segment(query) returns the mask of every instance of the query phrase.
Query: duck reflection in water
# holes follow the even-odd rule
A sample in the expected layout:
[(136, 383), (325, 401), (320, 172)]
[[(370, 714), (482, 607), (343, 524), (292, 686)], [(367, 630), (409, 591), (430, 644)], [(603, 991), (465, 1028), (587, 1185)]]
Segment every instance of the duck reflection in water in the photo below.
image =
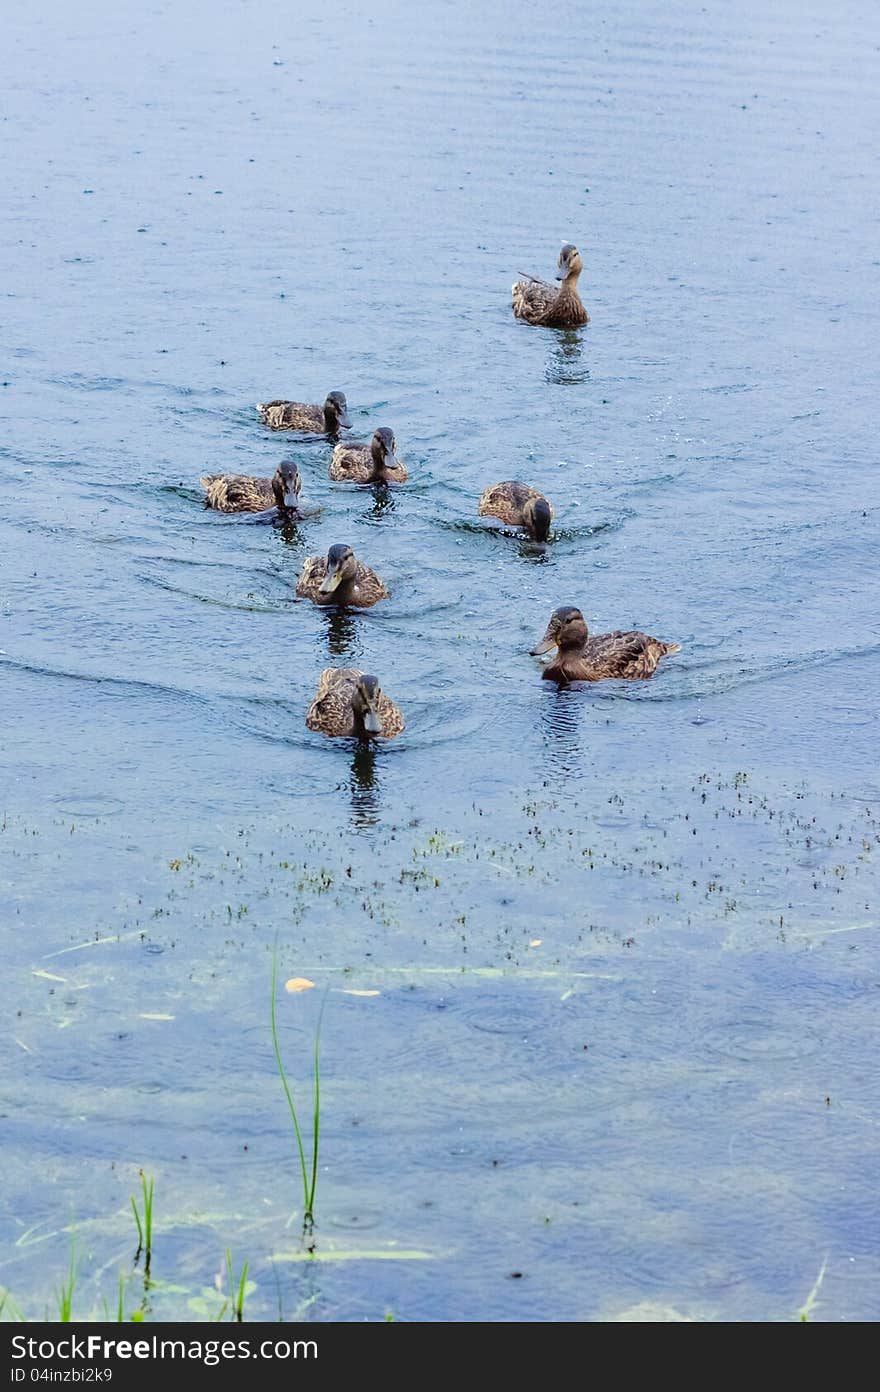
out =
[(354, 657), (358, 655), (359, 648), (356, 642), (357, 632), (357, 622), (353, 612), (343, 608), (338, 609), (327, 609), (322, 611), (326, 621), (328, 649), (333, 657)]
[(303, 539), (298, 526), (300, 519), (294, 518), (289, 515), (279, 515), (275, 520), (275, 524), (285, 544), (290, 545), (298, 545)]
[(378, 483), (373, 485), (371, 490), (373, 501), (371, 506), (364, 515), (370, 522), (379, 522), (392, 513), (396, 507), (397, 503), (394, 490), (390, 488), (385, 484)]
[[(520, 558), (530, 563), (541, 565), (547, 564), (551, 560), (550, 549), (547, 543), (535, 541), (527, 537), (519, 537), (518, 553)], [(511, 533), (504, 533), (510, 536)]]
[(548, 357), (545, 369), (545, 380), (552, 383), (563, 384), (576, 384), (588, 381), (590, 376), (588, 366), (582, 361), (583, 345), (581, 331), (574, 329), (557, 331), (553, 336), (555, 341)]
[(376, 774), (376, 747), (370, 743), (359, 742), (358, 746), (353, 755), (349, 784), (352, 810), (351, 823), (355, 828), (366, 828), (375, 826), (379, 822), (380, 810), (379, 786)]
[(585, 747), (582, 731), (583, 722), (588, 716), (590, 704), (583, 699), (583, 692), (576, 687), (562, 687), (553, 691), (550, 699), (541, 701), (541, 733), (546, 753), (546, 766), (558, 777), (566, 778), (583, 775), (585, 764)]

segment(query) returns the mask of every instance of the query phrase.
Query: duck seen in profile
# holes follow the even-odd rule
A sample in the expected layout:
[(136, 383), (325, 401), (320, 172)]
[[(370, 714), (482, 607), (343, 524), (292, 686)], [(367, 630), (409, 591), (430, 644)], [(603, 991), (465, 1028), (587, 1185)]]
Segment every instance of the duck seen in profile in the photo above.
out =
[(389, 591), (375, 572), (357, 559), (351, 547), (345, 544), (337, 544), (330, 547), (326, 557), (314, 556), (306, 558), (296, 589), (296, 596), (310, 599), (319, 605), (366, 608), (389, 596)]
[(404, 483), (408, 477), (406, 466), (396, 457), (396, 442), (393, 431), (386, 427), (381, 427), (375, 431), (370, 443), (339, 443), (334, 449), (329, 468), (329, 477), (335, 481), (348, 481), (360, 484), (389, 483)]
[(558, 289), (544, 281), (528, 276), (514, 284), (512, 289), (514, 315), (533, 325), (566, 329), (586, 324), (590, 319), (577, 291), (577, 281), (583, 269), (582, 259), (576, 247), (567, 242), (561, 249), (558, 260), (559, 273), (555, 279), (562, 284)]
[(597, 681), (605, 679), (646, 679), (652, 676), (661, 658), (680, 651), (680, 644), (657, 639), (639, 631), (619, 631), (591, 636), (582, 612), (574, 606), (561, 606), (552, 614), (543, 638), (531, 651), (533, 655), (541, 655), (556, 647), (556, 656), (543, 668), (542, 677), (563, 686), (575, 681)]
[(522, 527), (532, 539), (541, 542), (547, 540), (554, 511), (546, 498), (537, 490), (519, 481), (507, 481), (491, 486), (484, 491), (479, 500), (478, 515), (496, 517), (508, 526)]
[(321, 673), (317, 691), (304, 719), (308, 728), (331, 737), (353, 736), (362, 741), (377, 738), (392, 739), (405, 728), (405, 721), (401, 711), (382, 691), (376, 677), (353, 668), (328, 668)]
[(284, 460), (271, 478), (226, 474), (207, 475), (201, 478), (200, 482), (205, 491), (205, 506), (225, 513), (260, 512), (276, 506), (280, 516), (297, 517), (302, 516), (299, 504), (302, 482), (299, 470), (294, 461)]
[(257, 405), (263, 424), (274, 430), (290, 430), (337, 435), (340, 429), (349, 427), (346, 397), (341, 391), (330, 391), (323, 405), (308, 404), (285, 400), (275, 400)]

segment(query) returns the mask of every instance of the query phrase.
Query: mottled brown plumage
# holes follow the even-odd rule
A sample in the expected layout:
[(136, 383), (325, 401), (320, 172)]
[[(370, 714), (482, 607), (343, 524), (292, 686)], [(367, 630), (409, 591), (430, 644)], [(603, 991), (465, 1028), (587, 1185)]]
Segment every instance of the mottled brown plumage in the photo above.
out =
[(306, 558), (296, 589), (297, 596), (313, 600), (316, 604), (363, 608), (372, 606), (390, 594), (376, 573), (358, 560), (348, 545), (335, 545), (330, 547), (326, 557), (314, 556)]
[(327, 668), (321, 674), (317, 691), (305, 717), (308, 728), (331, 737), (355, 737), (362, 740), (373, 738), (393, 738), (404, 730), (405, 722), (402, 712), (381, 690), (377, 679), (356, 669)]
[(478, 508), (479, 515), (496, 517), (510, 527), (522, 527), (533, 540), (544, 541), (548, 538), (550, 524), (555, 511), (548, 501), (538, 490), (518, 481), (507, 481), (491, 486), (484, 491), (480, 498)]
[(563, 283), (559, 288), (530, 276), (515, 283), (512, 288), (514, 314), (530, 324), (556, 328), (572, 328), (586, 324), (590, 319), (577, 291), (577, 281), (584, 266), (580, 254), (572, 244), (565, 244), (561, 250), (558, 261), (560, 273), (556, 278)]
[(558, 650), (555, 657), (543, 670), (542, 677), (562, 685), (577, 681), (597, 681), (605, 679), (646, 679), (652, 676), (661, 658), (680, 651), (680, 645), (657, 639), (638, 631), (621, 631), (591, 636), (581, 611), (571, 605), (554, 610), (542, 639), (532, 651), (533, 655), (543, 654), (555, 646)]
[(200, 482), (205, 491), (205, 506), (225, 513), (258, 512), (277, 506), (280, 514), (291, 516), (300, 515), (299, 502), (301, 479), (298, 468), (293, 461), (283, 461), (272, 478), (254, 477), (242, 475), (209, 475), (201, 478)]
[(396, 443), (393, 432), (387, 428), (383, 427), (376, 430), (370, 443), (340, 443), (334, 449), (329, 468), (329, 477), (335, 481), (348, 481), (360, 484), (391, 483), (404, 483), (408, 477), (407, 469), (396, 456)]
[(284, 400), (276, 400), (256, 405), (264, 424), (275, 430), (295, 430), (314, 433), (338, 434), (339, 429), (349, 427), (346, 398), (342, 392), (334, 391), (328, 394), (323, 406)]

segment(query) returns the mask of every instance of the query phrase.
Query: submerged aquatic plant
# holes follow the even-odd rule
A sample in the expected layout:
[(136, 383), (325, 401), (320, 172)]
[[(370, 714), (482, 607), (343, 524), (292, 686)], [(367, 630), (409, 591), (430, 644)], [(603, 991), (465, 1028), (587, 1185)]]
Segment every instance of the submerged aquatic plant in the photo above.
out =
[(313, 1136), (311, 1166), (307, 1162), (299, 1120), (281, 1054), (277, 1025), (277, 943), (273, 955), (271, 1005), (271, 1027), (275, 1059), (284, 1091), (294, 1130), (302, 1176), (304, 1199), (303, 1227), (312, 1227), (314, 1222), (314, 1208), (318, 1166), (320, 1119), (320, 1089), (319, 1044), (324, 1005), (322, 1004), (316, 1029), (313, 1068)]
[(138, 1245), (134, 1261), (136, 1264), (143, 1250), (145, 1254), (145, 1274), (149, 1276), (152, 1251), (152, 1241), (154, 1178), (150, 1177), (148, 1181), (144, 1171), (140, 1170), (143, 1205), (143, 1220), (141, 1217), (135, 1197), (130, 1195), (130, 1201), (138, 1232)]

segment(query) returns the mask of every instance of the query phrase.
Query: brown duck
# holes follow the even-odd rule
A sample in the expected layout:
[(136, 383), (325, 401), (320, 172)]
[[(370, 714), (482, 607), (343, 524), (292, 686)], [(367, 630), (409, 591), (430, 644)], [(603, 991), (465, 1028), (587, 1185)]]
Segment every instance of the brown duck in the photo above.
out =
[(405, 721), (401, 711), (381, 690), (377, 678), (355, 669), (328, 668), (321, 673), (317, 691), (305, 717), (308, 728), (331, 737), (353, 736), (361, 740), (376, 738), (393, 738), (405, 729)]
[(345, 395), (339, 391), (333, 391), (328, 394), (323, 406), (284, 400), (275, 400), (257, 405), (263, 424), (274, 430), (295, 430), (336, 435), (340, 429), (350, 426)]
[(590, 636), (582, 612), (573, 606), (562, 606), (552, 614), (543, 638), (532, 651), (533, 655), (543, 654), (555, 646), (558, 650), (556, 656), (543, 670), (542, 677), (563, 686), (575, 681), (598, 681), (604, 679), (646, 679), (652, 676), (661, 658), (679, 651), (681, 645), (657, 639), (638, 631), (622, 631)]
[(514, 315), (533, 325), (561, 328), (572, 328), (587, 324), (589, 316), (578, 294), (577, 282), (584, 265), (577, 248), (566, 243), (559, 254), (557, 282), (562, 282), (559, 289), (541, 280), (528, 276), (514, 284), (512, 290)]
[(337, 481), (350, 481), (360, 484), (383, 483), (404, 483), (408, 477), (406, 467), (396, 456), (396, 442), (392, 430), (383, 427), (376, 430), (369, 445), (364, 443), (340, 443), (334, 449), (329, 468), (330, 479)]
[(522, 527), (532, 539), (543, 542), (548, 538), (551, 521), (554, 515), (553, 508), (541, 493), (525, 484), (515, 481), (509, 481), (496, 484), (486, 489), (480, 497), (478, 508), (479, 515), (496, 517), (508, 526)]
[(282, 461), (272, 478), (253, 477), (242, 475), (209, 475), (201, 478), (200, 482), (205, 491), (205, 506), (225, 513), (260, 512), (276, 506), (280, 515), (291, 517), (302, 516), (299, 503), (302, 481), (297, 465), (292, 461)]
[(389, 596), (389, 591), (375, 572), (356, 559), (350, 545), (338, 544), (330, 547), (326, 557), (314, 556), (306, 558), (296, 589), (296, 596), (310, 599), (320, 605), (366, 608)]

